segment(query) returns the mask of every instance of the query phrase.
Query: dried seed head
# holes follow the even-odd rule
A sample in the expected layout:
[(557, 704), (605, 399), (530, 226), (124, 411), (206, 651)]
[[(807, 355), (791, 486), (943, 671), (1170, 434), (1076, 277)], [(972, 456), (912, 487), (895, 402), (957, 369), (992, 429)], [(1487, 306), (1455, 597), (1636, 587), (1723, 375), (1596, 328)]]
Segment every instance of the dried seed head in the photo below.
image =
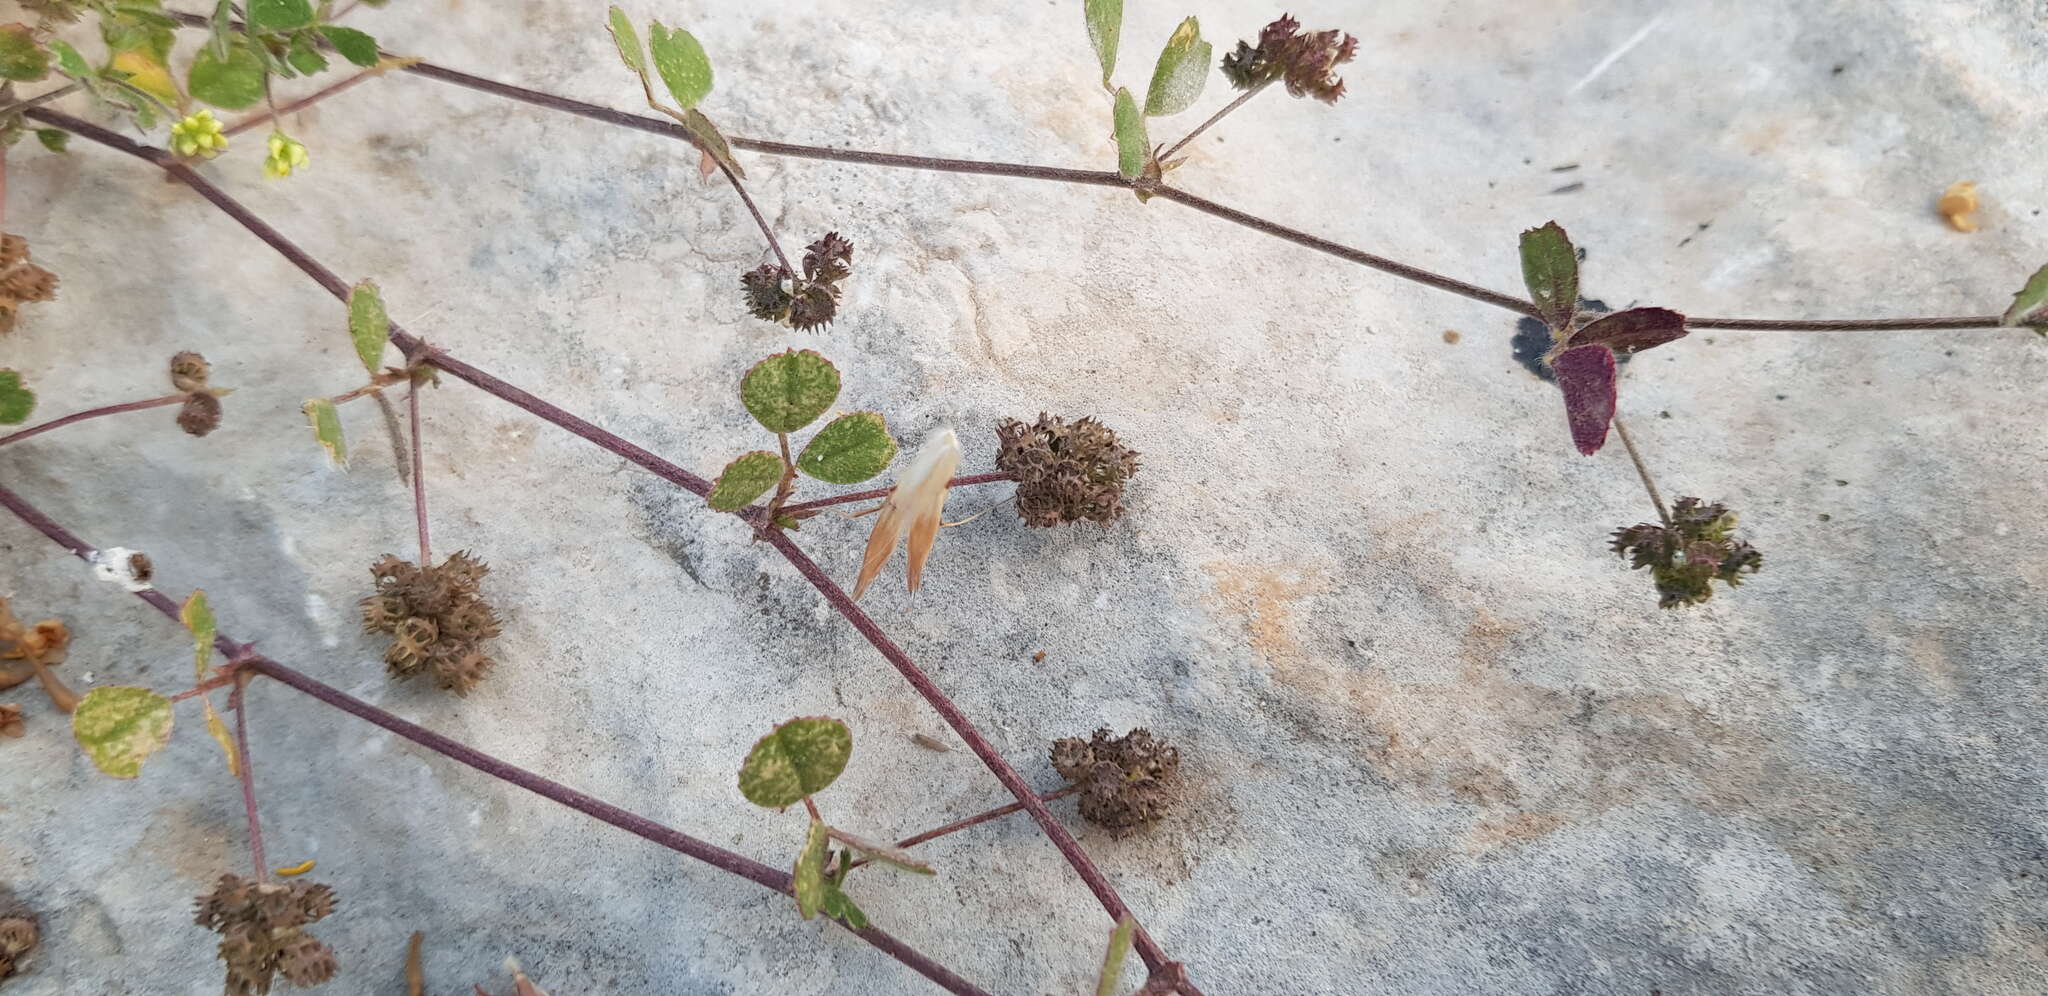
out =
[(205, 391), (210, 373), (210, 365), (201, 353), (183, 350), (172, 357), (169, 368), (171, 382), (176, 390), (189, 393)]
[(1106, 525), (1123, 515), (1122, 495), (1126, 483), (1138, 470), (1137, 452), (1120, 445), (1114, 432), (1090, 417), (1071, 422), (1042, 412), (1037, 422), (1030, 425), (1008, 418), (998, 427), (999, 447), (995, 465), (1018, 478), (1017, 504), (1019, 515), (1027, 524), (1042, 527), (1087, 520)]
[(789, 317), (793, 296), (785, 285), (794, 280), (794, 276), (786, 269), (776, 264), (765, 264), (742, 275), (741, 280), (750, 314), (763, 320), (780, 323)]
[(388, 672), (395, 678), (409, 678), (426, 670), (432, 673), (439, 687), (466, 695), (491, 669), (495, 662), (481, 650), (481, 643), (498, 635), (502, 625), (494, 609), (483, 598), (479, 589), (490, 568), (464, 551), (447, 558), (441, 565), (423, 569), (388, 554), (371, 567), (377, 590), (360, 601), (365, 632), (389, 634), (393, 639), (384, 654)]
[(200, 392), (188, 395), (176, 418), (176, 424), (190, 436), (205, 436), (218, 427), (222, 419), (223, 409), (220, 400), (211, 393)]
[(1280, 79), (1290, 94), (1297, 97), (1311, 96), (1328, 103), (1335, 103), (1344, 93), (1344, 82), (1334, 74), (1335, 67), (1355, 59), (1358, 39), (1337, 30), (1300, 33), (1300, 24), (1289, 16), (1285, 15), (1263, 28), (1256, 47), (1241, 40), (1234, 51), (1222, 60), (1221, 71), (1236, 89), (1245, 90)]
[(268, 994), (275, 976), (282, 973), (293, 985), (314, 986), (332, 978), (336, 969), (333, 951), (303, 931), (304, 926), (330, 915), (336, 905), (332, 889), (322, 884), (296, 881), (281, 884), (261, 883), (224, 873), (212, 892), (197, 898), (194, 922), (223, 936), (217, 953), (226, 966), (226, 994)]
[(14, 915), (0, 919), (0, 954), (16, 958), (37, 946), (39, 942), (39, 932), (34, 920), (24, 915)]
[(1740, 585), (1744, 575), (1759, 572), (1763, 555), (1746, 542), (1732, 538), (1737, 517), (1720, 503), (1704, 503), (1694, 497), (1680, 497), (1671, 507), (1672, 526), (1643, 523), (1615, 530), (1610, 549), (1629, 562), (1632, 569), (1650, 568), (1663, 609), (1703, 603), (1712, 598), (1714, 580), (1732, 587)]
[(764, 320), (787, 324), (799, 330), (810, 331), (827, 325), (835, 318), (840, 294), (839, 282), (850, 276), (853, 244), (832, 231), (808, 246), (802, 263), (803, 273), (801, 277), (779, 264), (765, 264), (743, 274), (741, 278), (749, 313)]
[(1112, 738), (1109, 729), (1098, 729), (1088, 742), (1075, 737), (1056, 740), (1051, 751), (1051, 762), (1063, 778), (1082, 787), (1079, 811), (1089, 821), (1121, 831), (1162, 817), (1178, 797), (1178, 750), (1141, 727), (1119, 738)]

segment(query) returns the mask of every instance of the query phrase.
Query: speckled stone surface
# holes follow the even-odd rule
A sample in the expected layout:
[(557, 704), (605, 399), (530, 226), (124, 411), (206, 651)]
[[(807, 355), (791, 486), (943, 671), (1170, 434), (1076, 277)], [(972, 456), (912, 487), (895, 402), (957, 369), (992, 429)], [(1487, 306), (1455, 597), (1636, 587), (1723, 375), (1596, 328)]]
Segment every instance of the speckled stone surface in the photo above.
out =
[[(742, 207), (676, 144), (404, 76), (374, 81), (290, 122), (313, 154), (304, 176), (267, 183), (253, 136), (205, 171), (347, 278), (376, 277), (398, 320), (457, 354), (702, 473), (763, 442), (732, 390), (751, 361), (792, 344), (822, 349), (846, 372), (841, 408), (876, 408), (909, 440), (948, 422), (985, 471), (999, 417), (1096, 413), (1146, 455), (1120, 525), (1038, 532), (999, 511), (946, 534), (914, 599), (892, 572), (865, 603), (1033, 782), (1052, 788), (1051, 738), (1144, 724), (1183, 746), (1190, 800), (1173, 820), (1123, 839), (1083, 826), (1079, 836), (1164, 945), (1213, 993), (2028, 994), (2048, 991), (2047, 529), (2041, 408), (2048, 344), (2023, 332), (1810, 335), (1701, 332), (1628, 365), (1621, 404), (1667, 492), (1729, 501), (1768, 560), (1753, 583), (1696, 611), (1670, 612), (1604, 548), (1608, 530), (1652, 515), (1622, 453), (1574, 454), (1555, 392), (1513, 359), (1514, 317), (1121, 191), (744, 156), (755, 196), (792, 247), (836, 228), (859, 247), (841, 321), (816, 336), (766, 326), (743, 313), (736, 276), (766, 258)], [(166, 410), (103, 420), (0, 450), (0, 480), (95, 543), (148, 550), (169, 593), (204, 587), (228, 632), (317, 677), (519, 764), (780, 867), (801, 842), (801, 817), (744, 803), (732, 776), (748, 744), (783, 717), (828, 712), (856, 730), (852, 767), (819, 801), (833, 821), (892, 838), (1008, 801), (971, 755), (911, 745), (946, 728), (782, 560), (688, 495), (459, 383), (425, 396), (436, 548), (477, 552), (507, 623), (499, 672), (466, 701), (388, 681), (353, 612), (374, 558), (411, 548), (411, 504), (375, 407), (346, 408), (355, 465), (333, 471), (301, 426), (299, 403), (361, 380), (334, 301), (208, 205), (138, 162), (76, 141), (68, 157), (13, 150), (5, 221), (64, 282), (0, 347), (54, 414), (160, 393), (170, 352), (201, 349), (233, 394), (219, 433), (186, 438)], [(1363, 38), (1338, 107), (1265, 95), (1201, 140), (1174, 182), (1238, 208), (1496, 288), (1516, 289), (1515, 233), (1555, 217), (1584, 248), (1587, 296), (1716, 316), (1853, 317), (1993, 313), (2048, 254), (2044, 14), (2035, 0), (1385, 2), (1298, 6), (1295, 15)], [(314, 859), (343, 904), (317, 931), (340, 955), (339, 993), (400, 993), (406, 937), (422, 929), (431, 994), (467, 992), (512, 954), (555, 994), (925, 992), (910, 972), (771, 894), (458, 767), (271, 683), (250, 692), (272, 863)], [(734, 135), (1103, 169), (1115, 160), (1076, 2), (763, 5), (692, 0), (634, 11), (690, 27), (714, 55), (719, 87), (704, 107)], [(211, 937), (190, 924), (190, 899), (245, 859), (239, 798), (193, 713), (137, 782), (96, 775), (38, 692), (19, 688), (29, 735), (0, 743), (0, 881), (45, 918), (47, 942), (7, 994), (215, 992)], [(864, 871), (853, 891), (876, 922), (995, 992), (1073, 994), (1088, 986), (1108, 921), (1029, 822), (1015, 817), (925, 846), (936, 880)], [(352, 16), (395, 51), (623, 108), (639, 100), (592, 3), (410, 0)], [(74, 683), (189, 684), (186, 636), (9, 517), (0, 520), (0, 594), (72, 625)], [(1221, 50), (1278, 9), (1131, 2), (1119, 80), (1141, 86), (1156, 46), (1190, 10)], [(866, 522), (819, 518), (800, 537), (828, 570), (851, 580)], [(1932, 213), (1936, 194), (1964, 178), (1981, 184), (1983, 230), (1959, 235)], [(1218, 79), (1194, 111), (1153, 128), (1166, 141), (1227, 98)], [(1003, 497), (986, 487), (953, 496), (962, 515)]]

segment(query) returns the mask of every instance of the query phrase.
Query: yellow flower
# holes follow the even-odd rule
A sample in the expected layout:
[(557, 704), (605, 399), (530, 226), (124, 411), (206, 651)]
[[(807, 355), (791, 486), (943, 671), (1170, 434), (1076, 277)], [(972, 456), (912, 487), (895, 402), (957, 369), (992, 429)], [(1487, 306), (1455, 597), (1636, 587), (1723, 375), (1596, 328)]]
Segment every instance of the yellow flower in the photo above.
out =
[(858, 600), (893, 554), (907, 519), (909, 526), (907, 583), (911, 593), (918, 589), (924, 564), (934, 545), (940, 527), (947, 486), (961, 459), (961, 447), (951, 427), (940, 427), (920, 446), (881, 508), (868, 542), (853, 597)]
[(289, 176), (296, 169), (304, 166), (308, 160), (308, 152), (304, 145), (279, 131), (274, 131), (268, 139), (268, 154), (264, 166), (266, 175), (275, 179)]
[(211, 159), (227, 148), (228, 144), (222, 125), (209, 110), (201, 110), (173, 124), (170, 135), (170, 146), (178, 155), (188, 158), (196, 157)]

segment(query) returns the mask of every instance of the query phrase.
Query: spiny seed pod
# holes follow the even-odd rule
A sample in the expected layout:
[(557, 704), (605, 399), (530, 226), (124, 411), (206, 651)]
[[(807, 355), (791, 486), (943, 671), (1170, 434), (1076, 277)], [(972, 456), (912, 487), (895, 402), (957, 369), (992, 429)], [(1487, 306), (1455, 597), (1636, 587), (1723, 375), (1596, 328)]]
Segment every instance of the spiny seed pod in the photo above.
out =
[(331, 979), (337, 968), (332, 949), (303, 931), (304, 926), (328, 916), (336, 905), (333, 891), (325, 885), (307, 882), (261, 883), (224, 873), (213, 891), (197, 898), (194, 922), (223, 936), (216, 953), (226, 966), (225, 993), (231, 996), (267, 994), (279, 973), (294, 985), (313, 986)]
[(223, 412), (222, 404), (215, 395), (203, 392), (188, 394), (176, 419), (176, 424), (189, 435), (202, 437), (219, 427)]
[(1113, 738), (1107, 728), (1097, 730), (1090, 741), (1067, 737), (1054, 742), (1050, 761), (1063, 778), (1082, 787), (1079, 809), (1088, 821), (1122, 831), (1161, 818), (1177, 798), (1179, 751), (1144, 728), (1134, 729), (1121, 738)]
[(365, 632), (388, 634), (393, 638), (384, 655), (389, 675), (401, 680), (424, 672), (432, 672), (438, 686), (464, 696), (491, 671), (495, 663), (482, 649), (480, 644), (498, 635), (502, 625), (494, 609), (483, 598), (479, 589), (490, 568), (485, 563), (464, 552), (453, 555), (438, 566), (421, 568), (388, 554), (371, 567), (377, 590), (360, 601)]
[(841, 291), (839, 283), (850, 276), (853, 244), (835, 232), (831, 232), (808, 246), (802, 265), (802, 277), (780, 264), (765, 264), (743, 274), (741, 280), (749, 312), (762, 320), (787, 324), (799, 330), (810, 331), (827, 325), (835, 318)]
[(1018, 479), (1017, 506), (1020, 517), (1029, 525), (1043, 527), (1086, 520), (1106, 525), (1123, 515), (1122, 495), (1126, 483), (1138, 470), (1138, 453), (1120, 445), (1114, 432), (1090, 417), (1069, 424), (1065, 419), (1041, 413), (1037, 422), (1029, 425), (1009, 418), (998, 426), (999, 448), (995, 465)]
[(1634, 569), (1650, 568), (1663, 609), (1703, 603), (1712, 598), (1714, 580), (1732, 587), (1742, 584), (1743, 575), (1759, 572), (1763, 555), (1746, 542), (1731, 537), (1738, 519), (1721, 503), (1705, 503), (1695, 497), (1681, 497), (1672, 505), (1670, 527), (1645, 522), (1615, 530), (1610, 548)]
[(1337, 101), (1344, 93), (1344, 82), (1334, 74), (1335, 67), (1355, 59), (1358, 39), (1337, 30), (1301, 33), (1299, 22), (1285, 15), (1263, 28), (1257, 46), (1241, 41), (1233, 52), (1223, 58), (1220, 69), (1235, 89), (1246, 90), (1278, 80), (1283, 81), (1289, 94), (1296, 97), (1312, 96), (1329, 104)]

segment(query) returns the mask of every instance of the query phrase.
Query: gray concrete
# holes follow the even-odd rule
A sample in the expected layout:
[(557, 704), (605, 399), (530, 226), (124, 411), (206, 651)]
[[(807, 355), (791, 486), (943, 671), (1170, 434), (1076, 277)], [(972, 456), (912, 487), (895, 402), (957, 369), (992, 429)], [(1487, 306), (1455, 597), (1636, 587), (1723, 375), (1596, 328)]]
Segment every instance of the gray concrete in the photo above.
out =
[[(917, 598), (891, 572), (866, 603), (1033, 781), (1051, 787), (1050, 738), (1144, 723), (1184, 746), (1192, 799), (1178, 819), (1126, 839), (1079, 831), (1155, 934), (1214, 993), (2038, 993), (2048, 989), (2048, 746), (2041, 394), (2048, 344), (2022, 332), (1855, 335), (1701, 333), (1631, 364), (1621, 402), (1667, 489), (1733, 503), (1768, 562), (1753, 584), (1698, 611), (1670, 612), (1603, 547), (1607, 530), (1651, 515), (1621, 452), (1573, 454), (1556, 394), (1511, 359), (1512, 315), (1402, 283), (1181, 209), (1104, 190), (746, 157), (754, 192), (792, 247), (835, 227), (859, 247), (843, 320), (819, 336), (767, 327), (742, 312), (735, 278), (765, 257), (745, 213), (674, 144), (409, 78), (371, 83), (292, 122), (314, 157), (303, 177), (266, 183), (254, 134), (207, 171), (339, 272), (381, 280), (395, 316), (453, 352), (705, 472), (762, 441), (732, 394), (742, 369), (788, 343), (823, 349), (847, 372), (843, 407), (876, 407), (912, 439), (945, 420), (961, 429), (970, 472), (989, 467), (995, 419), (1045, 410), (1102, 416), (1146, 456), (1122, 525), (1041, 533), (996, 514), (946, 534)], [(325, 466), (296, 409), (360, 379), (333, 301), (197, 198), (126, 158), (78, 144), (69, 157), (13, 152), (7, 222), (65, 282), (0, 348), (56, 413), (159, 393), (170, 352), (200, 348), (234, 394), (221, 432), (191, 440), (158, 411), (78, 427), (0, 453), (0, 478), (94, 542), (149, 550), (170, 593), (206, 588), (228, 631), (319, 677), (506, 758), (779, 866), (799, 844), (801, 818), (746, 805), (732, 775), (750, 741), (782, 717), (829, 712), (856, 729), (853, 766), (819, 801), (834, 820), (886, 837), (1006, 801), (972, 757), (911, 746), (944, 726), (787, 565), (691, 498), (470, 388), (426, 397), (436, 546), (484, 556), (507, 624), (500, 673), (468, 701), (389, 683), (352, 610), (378, 554), (410, 550), (410, 505), (373, 407), (345, 411), (358, 459), (346, 475)], [(1587, 296), (1713, 315), (1805, 317), (1991, 313), (2044, 261), (2048, 59), (2037, 2), (1398, 2), (1295, 8), (1365, 39), (1338, 108), (1265, 95), (1202, 142), (1177, 182), (1245, 209), (1506, 290), (1516, 288), (1515, 233), (1555, 217), (1587, 248)], [(921, 981), (845, 933), (798, 920), (784, 900), (435, 758), (274, 685), (251, 697), (272, 863), (314, 858), (343, 905), (318, 931), (341, 955), (340, 993), (397, 993), (406, 936), (425, 929), (432, 993), (465, 992), (513, 954), (557, 994), (920, 992)], [(1076, 4), (689, 3), (647, 8), (703, 37), (720, 74), (707, 110), (737, 135), (1093, 167), (1114, 159)], [(0, 878), (47, 917), (49, 944), (8, 993), (209, 993), (219, 979), (189, 899), (244, 860), (239, 799), (193, 714), (136, 783), (97, 776), (38, 694), (22, 689), (30, 736), (0, 743)], [(997, 992), (1081, 993), (1108, 923), (1030, 824), (1015, 818), (927, 846), (938, 880), (862, 872), (854, 892), (876, 921)], [(356, 15), (393, 49), (621, 107), (638, 100), (592, 4), (420, 1)], [(0, 593), (74, 626), (73, 679), (179, 688), (191, 677), (183, 634), (11, 519), (0, 521)], [(1182, 6), (1133, 0), (1120, 79), (1139, 85)], [(850, 581), (865, 524), (821, 519), (801, 541)], [(1932, 214), (1932, 198), (1960, 178), (1982, 184), (1984, 230), (1962, 236)], [(1219, 51), (1279, 11), (1196, 3)], [(1227, 97), (1216, 79), (1198, 110), (1156, 131), (1166, 141)], [(1002, 494), (957, 493), (962, 513)]]

